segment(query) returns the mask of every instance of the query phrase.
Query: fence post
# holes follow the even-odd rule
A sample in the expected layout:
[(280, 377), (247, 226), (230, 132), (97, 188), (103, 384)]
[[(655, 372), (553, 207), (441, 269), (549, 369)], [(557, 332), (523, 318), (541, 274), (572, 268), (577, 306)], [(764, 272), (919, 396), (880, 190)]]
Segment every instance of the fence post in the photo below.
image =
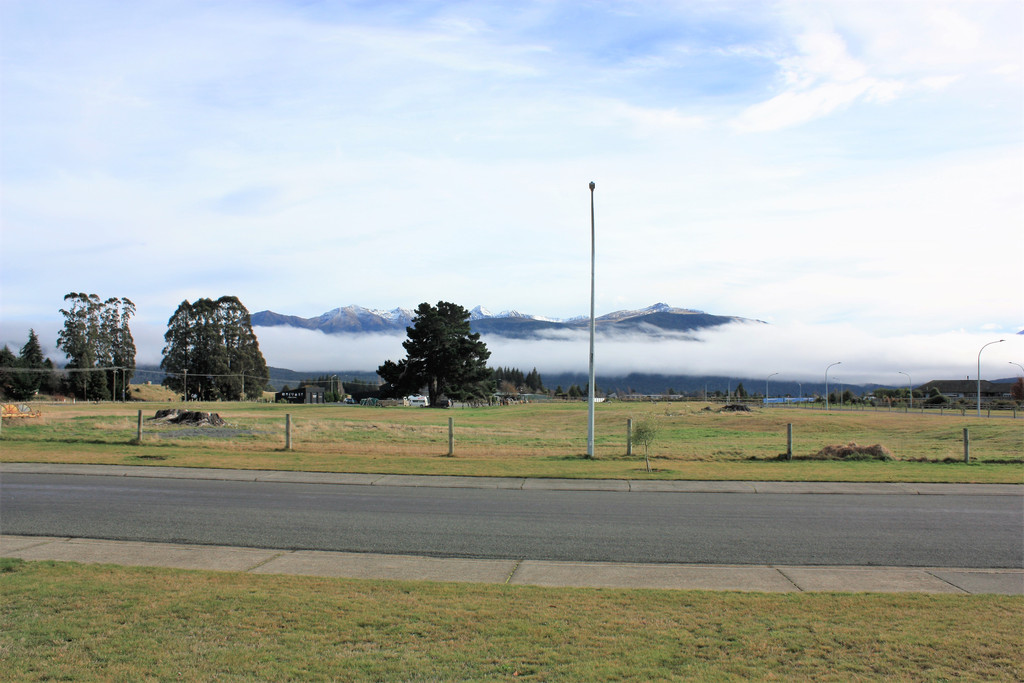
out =
[(292, 430), (291, 415), (286, 413), (286, 439), (285, 450), (291, 451), (292, 447)]
[(143, 427), (143, 423), (142, 410), (138, 410), (137, 423), (137, 433), (136, 442), (141, 443)]
[(632, 418), (627, 418), (627, 441), (626, 456), (632, 456), (632, 436), (633, 422)]
[(787, 423), (787, 450), (786, 452), (787, 460), (792, 460), (793, 450), (793, 427), (792, 423)]
[(964, 460), (965, 464), (970, 462), (970, 450), (969, 433), (969, 429), (965, 427), (963, 430), (963, 440)]
[(454, 422), (453, 417), (448, 417), (448, 453), (449, 457), (454, 455), (454, 433), (453, 424)]

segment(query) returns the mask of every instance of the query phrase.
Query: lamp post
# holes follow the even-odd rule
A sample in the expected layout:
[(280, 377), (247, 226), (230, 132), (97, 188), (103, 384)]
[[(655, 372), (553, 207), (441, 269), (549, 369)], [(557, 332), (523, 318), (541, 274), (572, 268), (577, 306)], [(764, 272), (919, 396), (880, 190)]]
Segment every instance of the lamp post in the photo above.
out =
[(765, 402), (767, 405), (769, 396), (768, 391), (768, 381), (772, 377), (780, 373), (776, 372), (771, 374), (766, 378)]
[(912, 381), (911, 376), (907, 373), (902, 371), (898, 371), (898, 374), (902, 374), (908, 377), (908, 389), (909, 403), (909, 407), (911, 410), (913, 406), (912, 401)]
[(841, 362), (836, 362), (827, 366), (825, 372), (825, 395), (826, 411), (829, 411), (829, 406), (828, 383), (828, 372), (831, 367), (841, 364)]
[(980, 360), (982, 351), (988, 346), (994, 344), (1004, 342), (1004, 338), (996, 341), (990, 342), (982, 346), (978, 354), (977, 369), (978, 373), (977, 378), (977, 416), (981, 417), (981, 390), (980, 367)]
[(595, 381), (594, 353), (595, 341), (595, 267), (596, 259), (595, 236), (594, 201), (594, 191), (597, 185), (591, 180), (589, 187), (591, 194), (591, 284), (589, 362), (588, 413), (588, 427), (587, 458), (593, 458), (595, 449), (594, 444), (594, 415)]
[(1021, 369), (1022, 373), (1024, 373), (1024, 365), (1010, 361), (1009, 364), (1015, 365), (1016, 366)]

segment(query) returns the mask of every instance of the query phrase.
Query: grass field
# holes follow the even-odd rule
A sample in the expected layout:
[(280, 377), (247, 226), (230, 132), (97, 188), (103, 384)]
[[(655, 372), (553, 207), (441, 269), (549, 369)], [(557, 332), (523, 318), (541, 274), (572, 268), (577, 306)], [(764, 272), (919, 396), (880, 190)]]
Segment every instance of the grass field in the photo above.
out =
[(1020, 651), (1020, 626), (1024, 621), (1024, 598), (986, 595), (960, 596), (909, 594), (772, 594), (573, 589), (328, 579), (5, 560), (0, 563), (0, 655), (7, 680), (589, 680), (1023, 680), (1024, 664)]
[[(229, 424), (219, 428), (144, 425), (142, 443), (135, 444), (138, 409), (151, 418), (157, 409), (182, 404), (65, 404), (40, 406), (42, 418), (4, 421), (0, 460), (18, 461), (167, 465), (227, 468), (530, 477), (783, 480), (1024, 482), (1024, 420), (894, 412), (808, 410), (782, 407), (756, 408), (750, 413), (723, 413), (702, 403), (621, 403), (599, 403), (596, 414), (596, 460), (585, 460), (586, 404), (582, 403), (540, 403), (488, 408), (441, 410), (406, 408), (225, 403), (190, 404), (188, 408), (218, 412)], [(894, 461), (833, 462), (808, 459), (825, 446), (850, 443), (881, 444), (894, 454)], [(658, 433), (650, 448), (653, 472), (645, 472), (641, 447), (625, 457), (628, 419), (653, 421)], [(786, 449), (786, 424), (794, 425), (794, 461), (777, 460)], [(963, 427), (970, 429), (972, 463), (963, 464)], [(285, 414), (292, 417), (292, 451), (285, 451)], [(448, 457), (448, 418), (454, 420), (455, 457)]]

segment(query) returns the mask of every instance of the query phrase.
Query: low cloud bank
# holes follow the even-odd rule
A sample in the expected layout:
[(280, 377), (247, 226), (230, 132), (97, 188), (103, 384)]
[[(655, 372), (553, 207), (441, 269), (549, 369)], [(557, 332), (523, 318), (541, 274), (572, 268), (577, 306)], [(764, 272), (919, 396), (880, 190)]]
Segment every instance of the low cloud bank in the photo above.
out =
[[(829, 377), (852, 383), (905, 384), (904, 371), (917, 385), (932, 379), (976, 379), (978, 352), (984, 344), (1000, 339), (1007, 341), (986, 347), (982, 355), (981, 378), (992, 379), (1020, 376), (1022, 370), (1011, 363), (1024, 363), (1024, 335), (997, 331), (974, 333), (959, 331), (927, 335), (886, 335), (844, 324), (824, 325), (735, 323), (695, 333), (696, 339), (683, 335), (652, 337), (640, 335), (597, 336), (595, 360), (599, 375), (623, 375), (634, 373), (763, 377), (778, 372), (773, 381), (822, 381), (826, 366), (839, 360), (843, 363), (829, 370)], [(404, 334), (328, 335), (321, 332), (285, 327), (256, 327), (256, 333), (268, 365), (302, 371), (345, 370), (375, 370), (383, 361), (404, 359)], [(517, 340), (498, 337), (483, 337), (492, 353), (490, 365), (517, 367), (526, 371), (535, 367), (543, 373), (587, 372), (589, 337), (585, 331), (562, 331), (539, 340)], [(133, 327), (140, 364), (159, 364), (165, 328), (143, 323)], [(61, 365), (67, 360), (54, 347), (58, 326), (46, 322), (34, 326), (47, 354)], [(28, 326), (4, 331), (5, 342), (16, 354), (27, 337)]]
[[(1007, 342), (987, 347), (982, 358), (982, 378), (992, 379), (1021, 374), (1009, 361), (1024, 363), (1024, 335), (956, 332), (933, 335), (901, 335), (886, 337), (848, 325), (775, 325), (736, 323), (696, 333), (696, 338), (680, 335), (655, 338), (639, 335), (597, 336), (595, 362), (600, 375), (620, 375), (636, 373), (765, 377), (778, 371), (777, 380), (816, 381), (823, 379), (825, 367), (840, 360), (842, 364), (831, 369), (829, 375), (850, 383), (902, 384), (906, 380), (899, 372), (909, 373), (916, 385), (932, 379), (976, 378), (978, 350), (985, 344), (1003, 337)], [(298, 370), (349, 369), (373, 370), (387, 359), (397, 360), (404, 357), (404, 335), (327, 335), (322, 332), (282, 328), (256, 328), (265, 357), (270, 365)], [(585, 333), (561, 333), (537, 340), (518, 340), (499, 337), (483, 337), (491, 351), (490, 365), (517, 367), (525, 371), (535, 367), (542, 373), (587, 371), (589, 336)]]

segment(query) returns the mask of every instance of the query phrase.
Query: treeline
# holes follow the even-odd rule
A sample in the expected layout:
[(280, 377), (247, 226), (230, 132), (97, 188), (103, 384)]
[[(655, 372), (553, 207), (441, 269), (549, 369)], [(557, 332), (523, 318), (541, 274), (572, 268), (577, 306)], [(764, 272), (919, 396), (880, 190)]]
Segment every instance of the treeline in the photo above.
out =
[(38, 392), (53, 394), (62, 390), (62, 381), (54, 372), (54, 364), (49, 359), (44, 358), (39, 341), (34, 329), (30, 329), (28, 339), (18, 355), (14, 354), (6, 344), (0, 351), (0, 393), (5, 398), (21, 401), (30, 399)]
[[(29, 339), (17, 356), (6, 345), (0, 352), (0, 393), (5, 399), (26, 400), (41, 392), (49, 394), (68, 394), (84, 400), (126, 399), (128, 386), (136, 370), (136, 349), (129, 323), (136, 309), (132, 301), (125, 297), (102, 300), (98, 295), (72, 292), (64, 296), (67, 308), (59, 309), (65, 322), (57, 337), (57, 346), (69, 360), (61, 370), (44, 357), (36, 332), (30, 329)], [(189, 399), (206, 401), (219, 400), (259, 399), (268, 386), (269, 372), (252, 327), (250, 313), (236, 296), (223, 296), (216, 300), (202, 298), (193, 303), (183, 301), (169, 320), (160, 368), (165, 374), (161, 383)]]
[(130, 299), (113, 297), (104, 300), (95, 294), (72, 292), (63, 297), (67, 307), (58, 310), (64, 318), (64, 326), (58, 333), (56, 346), (69, 359), (59, 376), (53, 362), (44, 358), (36, 331), (30, 330), (28, 340), (17, 357), (5, 346), (0, 354), (0, 390), (7, 399), (26, 400), (41, 392), (48, 394), (66, 394), (86, 400), (106, 400), (125, 397), (130, 380), (134, 374), (136, 349), (129, 323), (135, 312), (135, 305)]
[(519, 368), (500, 367), (492, 369), (493, 378), (497, 388), (504, 393), (547, 393), (540, 374), (535, 367), (526, 375)]

